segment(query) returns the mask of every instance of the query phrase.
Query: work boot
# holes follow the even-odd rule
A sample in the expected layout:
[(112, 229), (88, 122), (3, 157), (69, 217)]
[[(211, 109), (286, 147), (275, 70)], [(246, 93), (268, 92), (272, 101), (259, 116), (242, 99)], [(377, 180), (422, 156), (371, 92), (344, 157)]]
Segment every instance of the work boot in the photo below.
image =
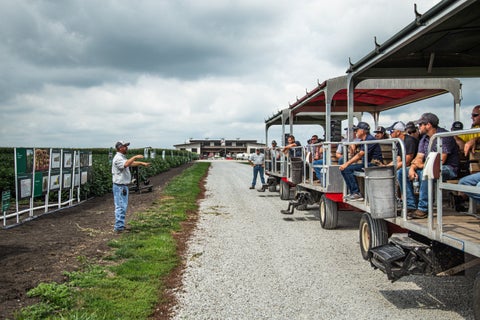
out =
[(408, 214), (408, 217), (412, 219), (423, 219), (427, 217), (428, 215), (428, 213), (424, 211), (418, 209), (414, 211), (413, 211)]

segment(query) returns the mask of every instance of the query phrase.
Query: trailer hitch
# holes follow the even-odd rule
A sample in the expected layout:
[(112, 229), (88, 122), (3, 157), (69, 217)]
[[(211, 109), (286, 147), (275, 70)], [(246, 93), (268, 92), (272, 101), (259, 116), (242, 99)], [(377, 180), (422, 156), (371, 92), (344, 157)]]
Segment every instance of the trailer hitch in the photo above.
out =
[(285, 210), (281, 210), (282, 215), (283, 214), (293, 214), (295, 209), (300, 210), (304, 210), (306, 209), (308, 204), (312, 203), (313, 200), (309, 192), (304, 191), (300, 191), (296, 193), (295, 198), (294, 200), (290, 200), (288, 206), (289, 207)]

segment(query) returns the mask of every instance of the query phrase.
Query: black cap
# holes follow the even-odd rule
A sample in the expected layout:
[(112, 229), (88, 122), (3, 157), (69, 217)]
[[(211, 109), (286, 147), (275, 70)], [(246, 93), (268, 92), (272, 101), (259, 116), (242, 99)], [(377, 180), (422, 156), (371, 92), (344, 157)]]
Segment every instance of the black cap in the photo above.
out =
[(452, 123), (451, 131), (463, 130), (463, 123), (459, 121), (456, 121)]
[(416, 126), (414, 122), (413, 121), (409, 121), (405, 126), (405, 130), (408, 131), (412, 131), (416, 130)]
[(370, 131), (370, 127), (368, 123), (364, 122), (360, 122), (353, 128), (354, 130), (361, 129), (366, 131)]
[(386, 133), (386, 129), (382, 126), (378, 126), (374, 132), (375, 133), (381, 133), (385, 134)]

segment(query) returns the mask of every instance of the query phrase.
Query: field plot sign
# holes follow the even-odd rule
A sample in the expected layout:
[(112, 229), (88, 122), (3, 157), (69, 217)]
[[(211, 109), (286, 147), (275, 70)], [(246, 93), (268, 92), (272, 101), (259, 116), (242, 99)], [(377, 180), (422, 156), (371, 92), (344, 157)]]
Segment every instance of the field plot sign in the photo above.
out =
[[(74, 201), (80, 201), (80, 186), (86, 183), (91, 176), (92, 158), (92, 152), (67, 149), (39, 148), (15, 148), (15, 184), (16, 212), (4, 216), (4, 225), (6, 225), (6, 219), (12, 217), (16, 217), (19, 224), (19, 216), (24, 213), (29, 213), (29, 217), (33, 217), (35, 210), (43, 209), (43, 213), (48, 212), (50, 207), (60, 208), (73, 205)], [(54, 193), (57, 193), (58, 201), (53, 204), (49, 204), (49, 200)], [(30, 200), (28, 205), (26, 199)], [(44, 195), (44, 199), (39, 199)]]

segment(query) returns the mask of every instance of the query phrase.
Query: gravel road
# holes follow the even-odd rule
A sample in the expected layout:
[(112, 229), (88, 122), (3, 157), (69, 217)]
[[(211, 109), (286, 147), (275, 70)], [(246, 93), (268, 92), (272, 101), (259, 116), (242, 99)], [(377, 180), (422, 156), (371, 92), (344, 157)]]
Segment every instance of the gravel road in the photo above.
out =
[(207, 194), (200, 207), (201, 213), (197, 228), (189, 244), (186, 269), (183, 278), (183, 287), (176, 293), (178, 302), (173, 319), (423, 319), (473, 319), (471, 301), (472, 281), (461, 276), (442, 278), (409, 276), (391, 284), (383, 273), (370, 267), (361, 257), (358, 241), (358, 226), (361, 214), (341, 211), (338, 230), (323, 230), (318, 219), (318, 210), (298, 211), (292, 216), (280, 215), (280, 209), (286, 209), (288, 203), (279, 199), (278, 193), (249, 191), (252, 174), (251, 166), (231, 161), (213, 161), (207, 180)]

